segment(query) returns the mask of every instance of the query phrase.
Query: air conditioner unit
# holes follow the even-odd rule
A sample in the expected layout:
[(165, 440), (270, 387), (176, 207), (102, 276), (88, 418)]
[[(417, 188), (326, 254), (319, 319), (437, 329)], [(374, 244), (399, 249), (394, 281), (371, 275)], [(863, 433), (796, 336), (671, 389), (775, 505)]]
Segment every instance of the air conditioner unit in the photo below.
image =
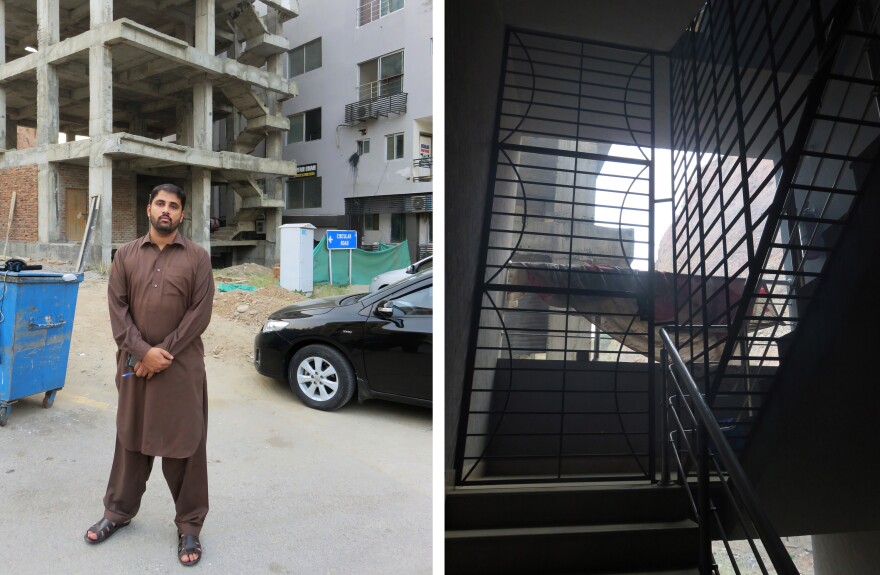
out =
[(412, 196), (412, 207), (413, 211), (425, 211), (426, 200), (425, 196)]

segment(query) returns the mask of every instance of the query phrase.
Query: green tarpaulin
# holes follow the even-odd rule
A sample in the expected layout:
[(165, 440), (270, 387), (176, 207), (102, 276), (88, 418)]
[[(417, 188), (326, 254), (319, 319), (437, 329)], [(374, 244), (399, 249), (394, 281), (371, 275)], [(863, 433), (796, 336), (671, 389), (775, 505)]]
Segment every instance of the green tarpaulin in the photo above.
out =
[[(315, 284), (330, 283), (328, 254), (332, 253), (333, 285), (368, 285), (373, 277), (384, 272), (406, 267), (411, 264), (407, 242), (392, 246), (381, 243), (376, 251), (354, 250), (327, 250), (325, 237), (320, 242), (314, 249), (313, 281)], [(349, 252), (351, 252), (352, 278), (349, 277)]]
[(256, 291), (257, 288), (253, 286), (245, 284), (221, 283), (217, 285), (218, 291), (222, 292), (226, 292), (238, 290), (247, 291)]

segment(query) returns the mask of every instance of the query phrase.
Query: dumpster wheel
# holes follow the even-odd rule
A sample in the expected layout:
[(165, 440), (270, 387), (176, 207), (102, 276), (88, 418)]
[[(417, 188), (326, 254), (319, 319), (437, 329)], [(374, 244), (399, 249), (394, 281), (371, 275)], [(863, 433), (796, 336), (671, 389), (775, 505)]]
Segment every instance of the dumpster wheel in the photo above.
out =
[(7, 423), (9, 410), (8, 406), (0, 407), (0, 427), (4, 427)]
[(46, 392), (42, 401), (42, 407), (47, 409), (53, 406), (55, 396), (57, 390), (52, 390)]

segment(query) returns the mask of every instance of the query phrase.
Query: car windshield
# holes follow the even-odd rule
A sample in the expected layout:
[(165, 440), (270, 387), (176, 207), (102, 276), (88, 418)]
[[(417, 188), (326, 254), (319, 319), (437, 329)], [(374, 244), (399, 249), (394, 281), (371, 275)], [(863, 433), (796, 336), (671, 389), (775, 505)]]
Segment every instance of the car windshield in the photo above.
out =
[(394, 283), (374, 291), (363, 294), (360, 293), (357, 301), (364, 302), (369, 298), (383, 294), (393, 289), (394, 290), (398, 289), (403, 283), (414, 282), (432, 273), (432, 269), (428, 268), (406, 276), (400, 280)]
[(433, 264), (432, 255), (422, 260), (418, 261), (413, 264), (407, 269), (407, 273), (414, 273), (418, 271), (426, 270), (431, 268)]

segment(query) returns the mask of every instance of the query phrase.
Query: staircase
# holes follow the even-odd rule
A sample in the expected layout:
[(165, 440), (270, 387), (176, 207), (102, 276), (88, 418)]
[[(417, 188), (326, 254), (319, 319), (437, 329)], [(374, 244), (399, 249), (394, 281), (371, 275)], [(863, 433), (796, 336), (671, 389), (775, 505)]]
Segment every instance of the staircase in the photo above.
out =
[[(752, 435), (773, 392), (774, 381), (786, 367), (788, 351), (799, 336), (799, 324), (810, 313), (841, 239), (866, 191), (870, 190), (875, 166), (880, 156), (880, 137), (877, 95), (880, 85), (874, 71), (880, 52), (864, 27), (866, 21), (856, 12), (842, 10), (829, 26), (818, 64), (806, 90), (796, 132), (781, 162), (782, 170), (772, 204), (756, 222), (766, 221), (749, 267), (744, 296), (739, 302), (726, 343), (709, 382), (707, 397), (719, 421), (735, 421), (743, 437)], [(784, 321), (772, 327), (777, 313)]]
[(690, 518), (686, 495), (683, 488), (641, 484), (458, 488), (446, 495), (446, 574), (451, 575), (579, 574), (626, 573), (681, 575), (697, 573), (698, 527)]
[(247, 124), (236, 138), (234, 151), (238, 153), (247, 154), (251, 153), (270, 131), (278, 132), (289, 130), (289, 120), (285, 117), (270, 115), (262, 95), (258, 94), (249, 86), (240, 82), (225, 82), (217, 85), (237, 110), (245, 117)]
[[(237, 136), (234, 151), (238, 153), (249, 154), (265, 139), (267, 133), (285, 131), (289, 129), (289, 121), (284, 117), (277, 114), (270, 114), (264, 95), (256, 92), (246, 83), (236, 80), (218, 83), (217, 86), (230, 101), (240, 114), (246, 118), (247, 124)], [(245, 47), (237, 59), (240, 63), (259, 68), (264, 67), (270, 57), (284, 55), (290, 48), (289, 42), (284, 36), (271, 33), (265, 17), (259, 14), (252, 2), (240, 2), (227, 8), (235, 15), (227, 23), (237, 38), (245, 40)], [(282, 23), (297, 16), (298, 7), (296, 2), (282, 1), (263, 2), (277, 11), (279, 22)], [(296, 93), (292, 81), (290, 96)]]
[(220, 228), (212, 234), (212, 243), (217, 244), (221, 242), (231, 242), (236, 241), (242, 232), (252, 232), (256, 230), (256, 219), (268, 210), (278, 210), (284, 207), (284, 200), (266, 198), (260, 185), (251, 176), (243, 176), (237, 172), (220, 171), (218, 175), (226, 179), (228, 184), (242, 199), (241, 208), (237, 211), (233, 220), (229, 225)]

